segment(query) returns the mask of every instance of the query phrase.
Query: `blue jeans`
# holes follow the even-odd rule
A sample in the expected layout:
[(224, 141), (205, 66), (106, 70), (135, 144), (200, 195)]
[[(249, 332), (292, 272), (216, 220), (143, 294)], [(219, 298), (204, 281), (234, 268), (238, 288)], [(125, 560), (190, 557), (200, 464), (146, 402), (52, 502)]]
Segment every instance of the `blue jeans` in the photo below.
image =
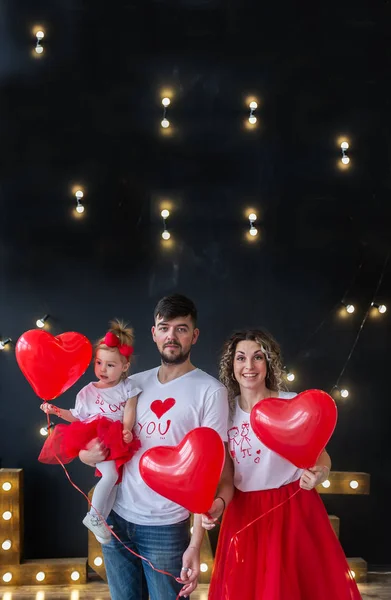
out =
[[(128, 551), (112, 536), (111, 541), (107, 544), (102, 545), (106, 571), (111, 596), (111, 600), (162, 600), (176, 600), (177, 596), (183, 585), (178, 583), (171, 577), (155, 571), (144, 561), (138, 558)], [(154, 526), (138, 525), (128, 522), (113, 511), (109, 514), (108, 523), (113, 526), (113, 530), (127, 547), (150, 561), (154, 567), (170, 573), (179, 578), (182, 565), (182, 555), (189, 545), (190, 531), (190, 523), (189, 519), (173, 525)]]

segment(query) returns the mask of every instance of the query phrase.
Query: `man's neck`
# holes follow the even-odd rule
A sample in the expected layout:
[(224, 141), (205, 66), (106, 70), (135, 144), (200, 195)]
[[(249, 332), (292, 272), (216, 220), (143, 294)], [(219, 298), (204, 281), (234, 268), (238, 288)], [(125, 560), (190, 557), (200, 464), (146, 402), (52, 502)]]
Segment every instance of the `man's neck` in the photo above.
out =
[(163, 362), (160, 367), (158, 373), (158, 380), (162, 383), (166, 383), (182, 376), (191, 371), (195, 370), (197, 368), (190, 362), (190, 358), (181, 364), (167, 364)]

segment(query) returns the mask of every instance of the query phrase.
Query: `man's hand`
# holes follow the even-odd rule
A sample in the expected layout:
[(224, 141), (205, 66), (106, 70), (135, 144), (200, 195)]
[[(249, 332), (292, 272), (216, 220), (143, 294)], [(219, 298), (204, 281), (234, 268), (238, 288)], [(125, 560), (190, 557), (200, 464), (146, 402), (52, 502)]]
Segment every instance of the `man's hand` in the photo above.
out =
[(326, 480), (330, 472), (327, 466), (316, 466), (316, 465), (308, 470), (303, 471), (300, 480), (300, 487), (305, 490), (312, 490), (321, 483)]
[(127, 429), (124, 429), (122, 433), (123, 433), (123, 438), (124, 442), (128, 444), (132, 442), (133, 438), (133, 432)]
[(102, 462), (107, 458), (108, 450), (102, 442), (97, 438), (95, 438), (88, 443), (86, 449), (79, 451), (79, 459), (84, 463), (90, 466), (95, 467), (97, 463)]
[(183, 555), (182, 562), (183, 566), (178, 581), (185, 584), (179, 594), (180, 597), (187, 597), (195, 590), (198, 584), (198, 578), (200, 571), (200, 552), (199, 548), (189, 546)]
[(210, 509), (208, 513), (201, 515), (202, 526), (204, 529), (209, 530), (213, 529), (215, 526), (217, 521), (222, 514), (224, 510), (224, 502), (219, 497), (214, 500)]

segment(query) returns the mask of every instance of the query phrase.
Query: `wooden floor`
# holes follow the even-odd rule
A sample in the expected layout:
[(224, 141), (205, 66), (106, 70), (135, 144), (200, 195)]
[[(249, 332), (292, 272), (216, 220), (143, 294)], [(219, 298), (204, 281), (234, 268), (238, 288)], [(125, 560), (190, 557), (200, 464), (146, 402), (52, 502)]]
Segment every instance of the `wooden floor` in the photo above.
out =
[[(41, 600), (110, 600), (107, 584), (93, 582), (86, 585), (77, 586), (77, 588), (64, 586), (48, 586), (40, 588), (39, 586), (14, 588), (8, 587), (0, 587), (0, 600), (24, 600), (28, 599)], [(363, 600), (391, 600), (391, 582), (377, 582), (375, 583), (359, 585)], [(198, 589), (191, 595), (191, 600), (207, 600), (208, 585), (199, 585)]]

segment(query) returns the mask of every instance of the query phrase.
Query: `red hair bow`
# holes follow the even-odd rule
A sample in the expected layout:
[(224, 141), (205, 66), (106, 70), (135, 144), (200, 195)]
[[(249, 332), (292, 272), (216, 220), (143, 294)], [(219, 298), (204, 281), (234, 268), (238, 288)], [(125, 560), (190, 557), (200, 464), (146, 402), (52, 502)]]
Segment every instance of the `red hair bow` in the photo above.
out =
[(128, 358), (132, 355), (134, 349), (131, 345), (125, 344), (121, 344), (119, 339), (116, 335), (111, 332), (107, 332), (103, 340), (105, 345), (111, 348), (117, 347), (121, 355)]

